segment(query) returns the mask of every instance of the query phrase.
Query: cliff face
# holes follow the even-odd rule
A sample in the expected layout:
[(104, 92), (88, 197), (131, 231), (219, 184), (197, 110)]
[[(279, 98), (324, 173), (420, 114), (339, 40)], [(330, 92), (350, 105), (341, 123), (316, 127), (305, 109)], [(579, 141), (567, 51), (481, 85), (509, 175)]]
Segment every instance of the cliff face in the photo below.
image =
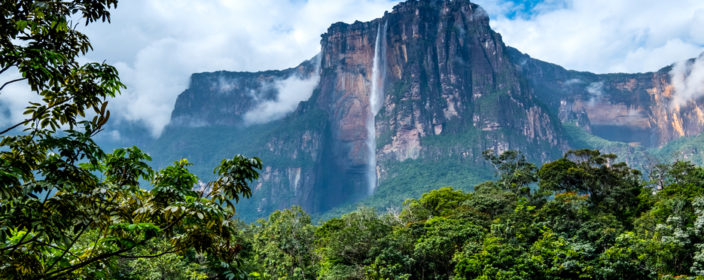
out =
[[(442, 161), (450, 154), (455, 154), (464, 159), (480, 161), (482, 151), (489, 149), (500, 151), (511, 149), (529, 150), (529, 146), (541, 144), (550, 148), (536, 153), (527, 153), (535, 160), (546, 160), (565, 151), (567, 147), (558, 124), (537, 104), (508, 57), (501, 37), (490, 29), (488, 16), (480, 7), (465, 1), (410, 1), (399, 5), (380, 19), (365, 23), (359, 22), (350, 25), (339, 23), (332, 25), (321, 40), (322, 52), (320, 91), (315, 100), (316, 104), (328, 114), (328, 136), (323, 152), (322, 165), (327, 167), (320, 172), (317, 190), (323, 194), (320, 201), (331, 202), (331, 206), (366, 194), (365, 190), (375, 187), (376, 181), (368, 179), (370, 169), (381, 184), (387, 177), (394, 176), (394, 170), (387, 169), (389, 163), (422, 158), (434, 161)], [(426, 136), (460, 135), (473, 134), (464, 141), (449, 143), (441, 141), (432, 144), (422, 141)], [(375, 89), (382, 91), (380, 111), (374, 113), (370, 102)], [(370, 136), (368, 125), (375, 125)], [(365, 148), (373, 141), (373, 150)], [(384, 74), (374, 76), (375, 70)], [(352, 195), (339, 195), (348, 192)]]
[(516, 63), (517, 67), (530, 82), (530, 86), (535, 89), (536, 97), (558, 115), (561, 121), (575, 123), (596, 135), (606, 139), (651, 147), (660, 147), (678, 138), (699, 135), (704, 131), (704, 99), (694, 100), (682, 105), (673, 104), (674, 89), (672, 85), (670, 72), (673, 67), (666, 67), (656, 72), (632, 74), (605, 74), (599, 75), (586, 72), (569, 71), (559, 66), (533, 59), (514, 49), (510, 49), (511, 57)]
[[(557, 158), (574, 146), (572, 132), (565, 125), (575, 125), (597, 136), (638, 146), (657, 147), (684, 136), (701, 134), (704, 124), (701, 102), (691, 102), (682, 107), (671, 106), (673, 88), (670, 84), (669, 67), (653, 73), (599, 75), (568, 70), (530, 57), (504, 45), (500, 35), (490, 29), (488, 16), (480, 7), (465, 0), (411, 0), (400, 4), (380, 18), (369, 22), (335, 23), (322, 35), (320, 59), (308, 61), (295, 68), (254, 73), (226, 72), (194, 74), (190, 88), (179, 96), (171, 123), (157, 145), (159, 153), (175, 158), (183, 156), (196, 159), (210, 167), (233, 152), (262, 157), (265, 166), (252, 198), (240, 203), (238, 210), (246, 217), (263, 216), (274, 210), (296, 204), (311, 212), (320, 212), (367, 197), (371, 193), (386, 206), (431, 188), (447, 185), (468, 189), (489, 173), (481, 155), (484, 150), (519, 150), (538, 163)], [(291, 77), (318, 79), (309, 99), (281, 119), (262, 123), (247, 123), (247, 116), (260, 114), (261, 104), (285, 99), (286, 89), (276, 82)], [(195, 170), (203, 175), (210, 170)]]
[(331, 26), (326, 34), (322, 35), (321, 46), (321, 76), (318, 95), (315, 100), (317, 106), (328, 114), (325, 144), (323, 149), (316, 188), (318, 209), (328, 209), (345, 202), (360, 198), (365, 194), (369, 184), (367, 173), (371, 155), (366, 147), (370, 138), (366, 125), (371, 113), (370, 98), (378, 21), (364, 23), (358, 22), (352, 25), (338, 23)]
[[(488, 14), (478, 6), (465, 1), (410, 1), (399, 5), (389, 14), (383, 18), (389, 26), (386, 46), (387, 71), (384, 107), (377, 123), (379, 142), (384, 144), (378, 154), (382, 159), (400, 161), (422, 157), (443, 158), (442, 152), (454, 151), (476, 159), (484, 149), (493, 149), (499, 151), (522, 148), (532, 144), (543, 143), (558, 151), (563, 150), (567, 147), (560, 136), (560, 127), (553, 122), (545, 110), (537, 104), (508, 57), (500, 35), (490, 30)], [(462, 135), (473, 132), (479, 136), (476, 141), (461, 143), (453, 146), (431, 145), (424, 147), (423, 138), (427, 136)], [(546, 154), (530, 154), (537, 160), (547, 160)]]

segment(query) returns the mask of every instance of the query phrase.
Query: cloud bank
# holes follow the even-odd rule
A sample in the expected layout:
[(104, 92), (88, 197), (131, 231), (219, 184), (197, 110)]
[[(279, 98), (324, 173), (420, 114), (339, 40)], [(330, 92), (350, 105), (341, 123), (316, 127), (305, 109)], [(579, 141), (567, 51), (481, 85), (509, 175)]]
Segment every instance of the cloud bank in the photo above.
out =
[[(382, 16), (385, 10), (389, 10), (400, 0), (268, 0), (246, 1), (212, 0), (200, 1), (178, 0), (151, 0), (135, 1), (123, 0), (113, 13), (112, 24), (93, 24), (86, 29), (95, 50), (86, 57), (86, 61), (106, 61), (116, 66), (128, 88), (111, 103), (112, 121), (131, 121), (144, 123), (156, 137), (168, 122), (177, 96), (188, 87), (189, 74), (221, 70), (250, 71), (290, 68), (319, 52), (320, 35), (334, 22), (366, 21)], [(572, 69), (596, 72), (638, 72), (653, 71), (677, 61), (698, 56), (704, 49), (704, 1), (698, 0), (556, 0), (534, 1), (502, 0), (474, 0), (490, 14), (492, 27), (503, 36), (506, 43), (534, 57)], [(20, 119), (30, 93), (19, 85), (0, 92), (0, 102), (10, 110), (0, 114), (0, 123)], [(305, 88), (304, 82), (291, 80), (287, 89)], [(282, 104), (269, 104), (269, 115), (277, 115)]]

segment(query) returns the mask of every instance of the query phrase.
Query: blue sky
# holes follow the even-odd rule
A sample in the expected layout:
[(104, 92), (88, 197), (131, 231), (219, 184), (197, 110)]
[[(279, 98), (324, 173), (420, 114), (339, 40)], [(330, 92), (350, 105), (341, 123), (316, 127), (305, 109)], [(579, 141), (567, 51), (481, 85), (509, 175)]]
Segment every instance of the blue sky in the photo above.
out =
[[(510, 19), (514, 19), (517, 17), (528, 17), (532, 14), (533, 10), (536, 6), (545, 1), (535, 0), (521, 1), (515, 0), (510, 1), (506, 1), (514, 5), (514, 8), (507, 11), (502, 15)], [(495, 18), (500, 15), (494, 15)]]
[[(122, 120), (144, 122), (157, 136), (168, 122), (176, 97), (187, 87), (190, 73), (219, 70), (252, 71), (292, 67), (319, 52), (320, 35), (334, 22), (367, 21), (381, 16), (400, 1), (371, 0), (121, 0), (113, 14), (112, 24), (95, 24), (86, 29), (95, 49), (85, 60), (106, 61), (117, 66), (128, 89), (111, 103), (114, 121)], [(638, 72), (653, 71), (672, 63), (696, 56), (704, 51), (704, 0), (528, 0), (474, 0), (490, 14), (492, 27), (503, 36), (504, 42), (536, 58), (559, 64), (568, 68), (602, 73), (611, 72)], [(0, 102), (10, 107), (11, 118), (0, 119), (0, 123), (19, 120), (27, 99), (27, 88), (19, 84), (5, 90), (0, 97)]]

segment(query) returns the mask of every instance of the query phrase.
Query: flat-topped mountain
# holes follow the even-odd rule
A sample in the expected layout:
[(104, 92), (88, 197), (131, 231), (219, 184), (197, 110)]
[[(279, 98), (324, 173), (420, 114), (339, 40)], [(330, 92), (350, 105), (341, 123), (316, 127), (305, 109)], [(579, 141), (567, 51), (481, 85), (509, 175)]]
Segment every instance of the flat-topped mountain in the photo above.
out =
[[(494, 174), (482, 159), (482, 152), (488, 149), (496, 151), (519, 150), (538, 163), (554, 159), (573, 148), (598, 148), (622, 154), (625, 159), (640, 162), (660, 156), (700, 156), (698, 150), (680, 150), (680, 146), (657, 150), (677, 139), (701, 135), (704, 125), (703, 100), (678, 100), (672, 81), (672, 66), (650, 73), (626, 74), (597, 74), (573, 71), (532, 58), (504, 44), (500, 35), (490, 28), (488, 15), (481, 7), (466, 0), (411, 0), (399, 4), (380, 18), (367, 22), (335, 23), (322, 35), (320, 55), (288, 70), (251, 73), (225, 71), (193, 74), (189, 88), (179, 96), (168, 127), (153, 148), (153, 153), (170, 161), (183, 157), (191, 159), (199, 166), (213, 166), (217, 160), (234, 153), (261, 157), (265, 165), (252, 199), (242, 202), (238, 209), (244, 217), (264, 216), (273, 210), (296, 204), (311, 212), (318, 213), (362, 199), (375, 206), (392, 206), (432, 188), (449, 185), (466, 189)], [(210, 170), (195, 170), (206, 180)]]

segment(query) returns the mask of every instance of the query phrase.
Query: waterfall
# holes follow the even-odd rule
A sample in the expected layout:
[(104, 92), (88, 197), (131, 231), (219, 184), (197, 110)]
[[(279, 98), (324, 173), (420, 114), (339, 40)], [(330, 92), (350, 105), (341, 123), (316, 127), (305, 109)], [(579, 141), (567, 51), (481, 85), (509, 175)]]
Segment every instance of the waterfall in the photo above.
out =
[(381, 21), (378, 27), (375, 43), (372, 70), (371, 85), (369, 93), (369, 102), (370, 112), (367, 121), (367, 146), (369, 158), (368, 161), (368, 190), (369, 194), (373, 193), (377, 186), (376, 157), (376, 138), (375, 117), (383, 104), (383, 84), (385, 72), (385, 64), (382, 60), (384, 59), (385, 55), (384, 49), (385, 45), (385, 39), (382, 46), (382, 38), (386, 35), (387, 21), (384, 24), (382, 31)]

